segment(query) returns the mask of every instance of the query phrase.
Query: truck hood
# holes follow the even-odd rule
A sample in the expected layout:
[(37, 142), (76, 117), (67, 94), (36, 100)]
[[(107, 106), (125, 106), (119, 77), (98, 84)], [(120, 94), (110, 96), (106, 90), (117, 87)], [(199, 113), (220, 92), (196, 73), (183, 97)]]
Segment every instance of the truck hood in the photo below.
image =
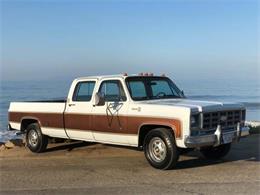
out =
[(168, 106), (183, 107), (190, 108), (192, 112), (209, 112), (214, 111), (229, 110), (233, 110), (242, 109), (245, 107), (241, 104), (235, 103), (224, 103), (212, 101), (204, 101), (188, 99), (185, 98), (181, 99), (177, 98), (179, 99), (166, 99), (154, 100), (142, 101), (142, 103), (147, 104), (160, 105), (164, 106)]

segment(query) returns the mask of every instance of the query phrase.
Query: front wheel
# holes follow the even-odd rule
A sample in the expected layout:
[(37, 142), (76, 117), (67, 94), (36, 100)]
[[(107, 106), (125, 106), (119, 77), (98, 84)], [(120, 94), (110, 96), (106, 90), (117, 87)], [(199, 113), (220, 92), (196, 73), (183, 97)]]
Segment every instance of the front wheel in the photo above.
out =
[(175, 141), (175, 139), (172, 133), (167, 129), (159, 128), (157, 129), (152, 130), (146, 135), (144, 143), (144, 150), (145, 156), (149, 163), (155, 168), (160, 169), (164, 169), (164, 170), (173, 168), (176, 164), (178, 160), (179, 156), (179, 154)]
[(45, 135), (43, 135), (39, 126), (37, 123), (32, 123), (34, 124), (30, 124), (27, 128), (26, 139), (26, 144), (29, 149), (33, 152), (38, 153), (43, 152), (47, 147), (48, 141), (48, 137)]
[(210, 146), (212, 147), (203, 148), (200, 150), (203, 155), (208, 159), (216, 160), (221, 158), (227, 155), (230, 150), (231, 146), (231, 143), (227, 144), (220, 145), (216, 147)]

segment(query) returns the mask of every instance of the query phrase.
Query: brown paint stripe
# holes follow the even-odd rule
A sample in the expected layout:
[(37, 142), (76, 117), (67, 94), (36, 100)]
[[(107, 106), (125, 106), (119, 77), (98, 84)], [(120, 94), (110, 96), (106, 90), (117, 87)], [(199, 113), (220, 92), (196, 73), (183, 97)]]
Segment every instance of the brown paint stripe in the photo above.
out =
[(16, 122), (20, 122), (25, 119), (34, 119), (38, 121), (42, 127), (50, 127), (59, 128), (63, 128), (63, 114), (55, 113), (47, 113), (21, 112), (9, 112), (9, 121)]
[[(148, 117), (126, 116), (119, 116), (117, 119), (117, 116), (95, 115), (71, 114), (66, 113), (64, 117), (66, 122), (65, 124), (66, 128), (70, 129), (83, 130), (90, 130), (102, 132), (118, 133), (127, 134), (138, 134), (138, 130), (142, 127), (140, 126), (148, 124), (151, 125), (162, 125), (170, 127), (175, 130), (175, 136), (180, 139), (181, 135), (181, 124), (179, 120), (173, 119), (162, 118)], [(63, 128), (63, 114), (53, 113), (36, 113), (30, 112), (32, 113), (22, 112), (9, 112), (9, 121), (16, 122), (20, 122), (24, 119), (37, 119), (42, 127), (46, 127)]]

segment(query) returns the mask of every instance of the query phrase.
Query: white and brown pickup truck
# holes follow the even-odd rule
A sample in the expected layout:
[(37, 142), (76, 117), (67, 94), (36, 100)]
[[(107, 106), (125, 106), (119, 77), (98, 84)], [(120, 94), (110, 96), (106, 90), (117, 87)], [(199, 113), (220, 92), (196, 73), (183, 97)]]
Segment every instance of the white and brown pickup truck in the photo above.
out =
[(244, 126), (245, 118), (245, 109), (243, 105), (230, 103), (224, 103), (208, 101), (199, 101), (187, 99), (179, 88), (168, 77), (162, 76), (154, 76), (151, 74), (142, 74), (129, 76), (125, 74), (123, 75), (105, 76), (95, 76), (75, 79), (72, 84), (68, 95), (67, 100), (53, 101), (11, 102), (9, 110), (9, 128), (16, 129), (26, 134), (27, 147), (33, 152), (42, 152), (46, 149), (48, 142), (48, 137), (64, 138), (69, 139), (137, 147), (144, 150), (145, 156), (150, 164), (155, 168), (164, 169), (169, 169), (175, 166), (180, 153), (186, 149), (199, 149), (206, 158), (216, 159), (225, 156), (230, 149), (231, 143), (239, 140), (239, 138), (249, 134), (249, 128)]

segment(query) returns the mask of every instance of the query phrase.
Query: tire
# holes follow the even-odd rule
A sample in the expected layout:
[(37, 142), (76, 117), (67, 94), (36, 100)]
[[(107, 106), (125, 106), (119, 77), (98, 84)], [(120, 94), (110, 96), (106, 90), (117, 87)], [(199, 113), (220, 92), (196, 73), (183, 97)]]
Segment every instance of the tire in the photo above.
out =
[(31, 151), (35, 153), (40, 153), (44, 151), (47, 147), (48, 143), (48, 138), (47, 136), (42, 134), (41, 130), (38, 123), (33, 123), (29, 125), (26, 130), (26, 144), (27, 146), (30, 150)]
[(216, 147), (210, 146), (212, 147), (203, 148), (200, 150), (202, 154), (203, 154), (205, 158), (215, 160), (220, 159), (225, 156), (227, 155), (231, 148), (231, 143), (227, 144), (220, 145)]
[(170, 130), (162, 128), (158, 128), (150, 131), (146, 136), (144, 142), (144, 153), (147, 160), (150, 164), (152, 166), (157, 169), (164, 169), (162, 170), (172, 169), (177, 163), (179, 156), (179, 152), (175, 142), (175, 139), (173, 135), (170, 131)]

